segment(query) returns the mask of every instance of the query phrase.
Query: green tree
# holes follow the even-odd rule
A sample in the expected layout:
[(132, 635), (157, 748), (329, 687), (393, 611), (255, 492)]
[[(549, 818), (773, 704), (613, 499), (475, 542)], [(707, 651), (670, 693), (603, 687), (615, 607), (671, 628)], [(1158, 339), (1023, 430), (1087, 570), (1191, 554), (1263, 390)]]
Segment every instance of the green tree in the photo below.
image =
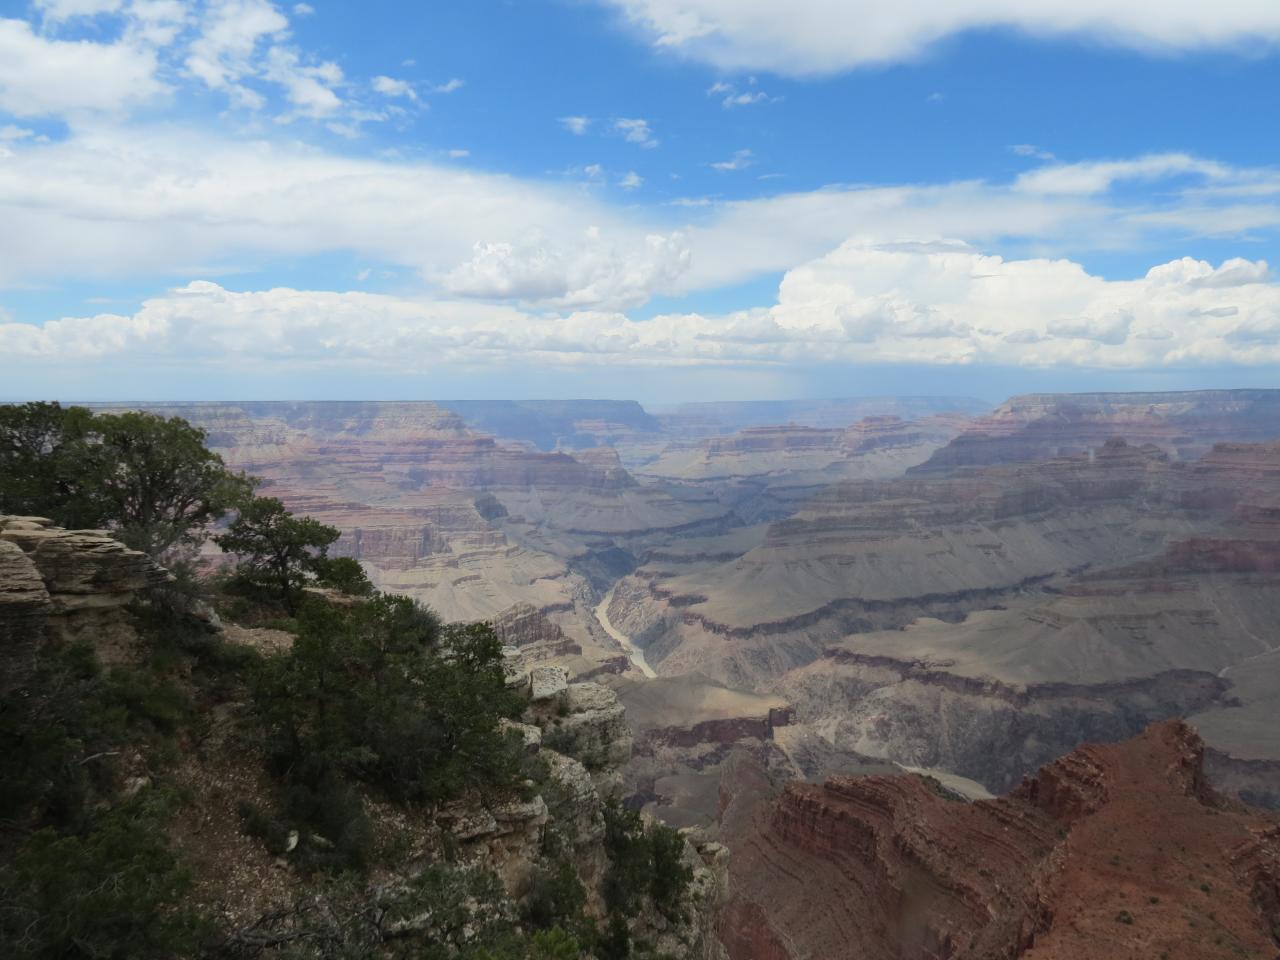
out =
[(374, 591), (374, 587), (358, 561), (351, 557), (326, 558), (317, 561), (314, 567), (318, 584), (335, 589), (350, 596), (361, 597), (370, 596)]
[(249, 583), (271, 589), (290, 614), (297, 612), (301, 588), (327, 558), (327, 549), (340, 535), (340, 531), (309, 517), (296, 517), (286, 509), (279, 499), (268, 497), (254, 497), (240, 508), (238, 517), (230, 526), (227, 533), (213, 538), (221, 550), (241, 556), (240, 573)]
[(207, 525), (225, 516), (231, 507), (250, 496), (253, 484), (246, 476), (228, 471), (220, 456), (206, 448), (206, 433), (179, 417), (164, 418), (148, 412), (129, 412), (96, 416), (94, 426), (101, 439), (106, 469), (100, 482), (110, 521), (119, 527), (124, 542), (157, 558), (174, 547), (195, 545), (203, 538)]
[(694, 872), (684, 861), (685, 841), (677, 831), (663, 824), (654, 823), (647, 832), (652, 866), (650, 876), (650, 895), (654, 904), (665, 917), (674, 920), (679, 918), (686, 893)]
[(100, 479), (105, 471), (101, 449), (93, 430), (93, 413), (84, 407), (63, 407), (57, 403), (36, 402), (17, 405), (0, 405), (0, 513), (42, 516), (68, 528), (91, 528), (103, 526), (108, 520), (109, 512), (102, 496)]
[(0, 407), (0, 512), (41, 515), (69, 528), (108, 527), (116, 530), (124, 542), (156, 558), (178, 546), (195, 546), (203, 537), (208, 524), (223, 517), (233, 504), (248, 497), (253, 481), (227, 469), (220, 457), (205, 447), (206, 434), (180, 418), (166, 418), (143, 412), (97, 415), (82, 407), (64, 407), (52, 402)]
[(265, 722), (273, 768), (283, 781), (286, 816), (307, 823), (329, 843), (341, 846), (348, 836), (346, 865), (358, 866), (362, 810), (350, 784), (366, 784), (395, 802), (435, 805), (469, 790), (511, 790), (525, 777), (519, 740), (502, 732), (498, 721), (519, 712), (522, 700), (506, 688), (499, 640), (488, 625), (442, 627), (434, 615), (403, 597), (378, 596), (348, 608), (316, 600), (303, 605), (298, 616), (299, 635), (289, 650), (264, 659), (254, 685), (254, 699)]

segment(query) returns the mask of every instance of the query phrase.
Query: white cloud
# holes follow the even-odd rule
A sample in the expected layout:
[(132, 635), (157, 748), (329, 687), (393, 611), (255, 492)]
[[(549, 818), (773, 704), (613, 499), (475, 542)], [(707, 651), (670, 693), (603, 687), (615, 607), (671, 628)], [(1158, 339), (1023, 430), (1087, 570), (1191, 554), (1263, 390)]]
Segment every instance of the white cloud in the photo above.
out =
[(432, 88), (433, 92), (441, 94), (447, 94), (455, 92), (465, 86), (465, 82), (458, 78), (453, 78), (442, 84), (437, 85)]
[(613, 131), (620, 135), (628, 142), (637, 144), (644, 148), (649, 149), (657, 147), (660, 142), (654, 136), (648, 120), (637, 118), (620, 118), (614, 120), (612, 126)]
[(621, 11), (660, 47), (677, 51), (727, 70), (764, 69), (791, 75), (827, 74), (863, 66), (913, 59), (939, 39), (970, 29), (1010, 28), (1037, 37), (1087, 38), (1148, 52), (1231, 48), (1257, 42), (1280, 43), (1280, 5), (1268, 0), (1128, 0), (1119, 4), (1113, 0), (864, 0), (794, 0), (783, 5), (772, 0), (598, 0)]
[(411, 84), (406, 81), (380, 75), (373, 78), (371, 85), (376, 92), (391, 97), (403, 97), (413, 100), (417, 100), (417, 94)]
[(1011, 151), (1020, 156), (1047, 161), (1053, 161), (1057, 159), (1053, 153), (1044, 150), (1032, 144), (1015, 144), (1010, 147)]
[(261, 95), (240, 85), (239, 81), (256, 74), (259, 69), (253, 57), (262, 40), (280, 35), (288, 27), (288, 21), (269, 0), (212, 0), (201, 19), (199, 36), (190, 44), (185, 63), (187, 70), (211, 89), (228, 92), (238, 102), (251, 107), (261, 106)]
[(581, 136), (586, 134), (592, 121), (590, 118), (581, 116), (567, 116), (559, 118), (559, 122), (562, 127), (571, 133)]
[[(853, 233), (873, 238), (944, 235), (1007, 252), (1130, 250), (1196, 235), (1280, 228), (1280, 210), (1273, 205), (1251, 203), (1236, 208), (1232, 188), (1261, 182), (1267, 171), (1231, 169), (1222, 177), (1177, 173), (1177, 188), (1192, 199), (1161, 189), (1146, 200), (1076, 192), (1036, 192), (1033, 183), (966, 182), (882, 187), (836, 187), (735, 201), (701, 198), (696, 205), (610, 206), (601, 196), (582, 189), (580, 175), (601, 183), (607, 172), (595, 164), (575, 171), (572, 182), (548, 183), (471, 171), (448, 161), (363, 160), (297, 144), (232, 140), (168, 126), (81, 126), (59, 142), (13, 141), (0, 173), (0, 286), (91, 279), (212, 275), (234, 269), (263, 269), (275, 258), (344, 252), (418, 274), (430, 285), (464, 281), (478, 244), (523, 246), (532, 234), (557, 264), (583, 261), (583, 231), (597, 225), (617, 253), (614, 270), (652, 284), (647, 293), (675, 295), (737, 283), (820, 257)], [(544, 285), (550, 302), (580, 302), (592, 289), (614, 302), (645, 297), (641, 282), (596, 283), (561, 268), (559, 290)], [(678, 271), (652, 269), (644, 238), (681, 232), (689, 257)], [(488, 266), (528, 272), (517, 257), (492, 259)], [(483, 283), (466, 282), (469, 295), (482, 296)], [(501, 291), (507, 281), (494, 280), (488, 288)]]
[(292, 8), (293, 13), (297, 16), (302, 17), (313, 15), (316, 9), (308, 3), (296, 3)]
[(1098, 194), (1107, 191), (1117, 182), (1138, 180), (1149, 181), (1185, 174), (1201, 176), (1210, 183), (1231, 178), (1234, 172), (1226, 165), (1180, 153), (1167, 153), (1120, 161), (1091, 162), (1040, 167), (1020, 176), (1017, 185), (1019, 189), (1042, 194)]
[(713, 169), (723, 172), (729, 172), (741, 170), (753, 164), (754, 160), (753, 152), (749, 149), (736, 150), (731, 159), (723, 161), (713, 162), (709, 164)]
[[(644, 283), (665, 284), (672, 272), (653, 268), (645, 237), (673, 232), (631, 210), (613, 210), (574, 184), (541, 183), (469, 170), (449, 162), (362, 160), (290, 143), (227, 140), (170, 127), (133, 127), (126, 130), (87, 127), (54, 144), (19, 141), (0, 169), (0, 287), (100, 277), (152, 277), (261, 268), (273, 256), (294, 257), (342, 251), (417, 272), (434, 284), (474, 258), (476, 245), (513, 243), (536, 233), (549, 257), (563, 263), (606, 262), (619, 279), (603, 283), (586, 268), (563, 271), (564, 287), (542, 286), (551, 299), (584, 302), (597, 289), (602, 297), (637, 298)], [(583, 236), (588, 227), (598, 226), (613, 253), (585, 250)]]
[(618, 185), (625, 190), (633, 190), (638, 188), (643, 185), (644, 179), (636, 171), (630, 171), (620, 179)]
[(331, 116), (342, 107), (343, 103), (332, 88), (343, 82), (342, 70), (334, 62), (324, 62), (314, 65), (304, 65), (295, 50), (274, 45), (267, 54), (263, 77), (281, 86), (289, 103), (296, 107), (300, 115), (312, 118), (321, 118)]
[[(1158, 266), (1137, 281), (1107, 281), (1066, 260), (1004, 260), (948, 240), (880, 244), (853, 241), (786, 274), (774, 306), (719, 316), (672, 314), (637, 322), (616, 311), (576, 310), (566, 313), (531, 313), (511, 306), (366, 294), (279, 289), (239, 293), (202, 280), (149, 300), (133, 315), (102, 314), (35, 325), (0, 321), (0, 354), (22, 359), (27, 372), (85, 359), (143, 373), (150, 364), (181, 362), (185, 370), (226, 369), (296, 374), (312, 367), (421, 373), (465, 364), (491, 370), (537, 363), (574, 367), (696, 367), (831, 363), (994, 364), (1148, 369), (1211, 364), (1280, 364), (1280, 285), (1267, 281), (1232, 288), (1227, 304), (1221, 286), (1185, 282), (1235, 269), (1195, 262)], [(531, 248), (476, 252), (525, 259), (527, 285), (538, 286), (546, 272), (575, 268)], [(654, 248), (672, 247), (672, 238), (652, 237)]]
[(560, 307), (606, 306), (617, 308), (641, 304), (656, 290), (669, 285), (688, 269), (691, 256), (684, 236), (679, 233), (613, 240), (598, 228), (590, 227), (573, 246), (553, 240), (535, 230), (514, 241), (476, 243), (472, 258), (445, 276), (443, 288), (456, 295), (482, 298), (511, 299)]
[(0, 143), (9, 142), (13, 142), (29, 138), (34, 136), (34, 131), (30, 129), (22, 128), (12, 124), (7, 124), (0, 127)]
[(0, 110), (18, 117), (77, 116), (89, 113), (118, 113), (161, 96), (167, 88), (158, 78), (158, 61), (154, 51), (123, 40), (110, 43), (97, 43), (86, 40), (64, 41), (36, 35), (25, 21), (0, 18)]
[[(718, 81), (706, 90), (709, 96), (719, 96), (723, 107), (729, 109), (740, 106), (746, 106), (766, 102), (775, 102), (780, 98), (772, 97), (762, 90), (754, 89), (742, 90), (731, 83), (723, 81)], [(748, 82), (753, 88), (756, 82), (755, 78), (750, 78)]]
[(466, 149), (455, 148), (447, 151), (447, 155), (452, 159), (462, 159), (470, 156), (470, 151)]
[(124, 5), (124, 0), (36, 0), (34, 5), (44, 18), (51, 21), (63, 21), (78, 17), (91, 17), (119, 11)]

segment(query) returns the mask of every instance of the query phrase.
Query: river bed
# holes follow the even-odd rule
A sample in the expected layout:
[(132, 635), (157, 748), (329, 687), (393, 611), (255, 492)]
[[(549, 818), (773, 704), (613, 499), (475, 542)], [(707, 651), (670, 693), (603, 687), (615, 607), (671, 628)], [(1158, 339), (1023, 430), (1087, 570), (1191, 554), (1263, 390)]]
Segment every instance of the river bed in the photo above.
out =
[(647, 678), (656, 678), (657, 674), (648, 664), (643, 650), (634, 644), (629, 637), (614, 627), (609, 618), (607, 612), (614, 595), (616, 585), (608, 591), (594, 612), (597, 620), (606, 633), (620, 644), (634, 666)]

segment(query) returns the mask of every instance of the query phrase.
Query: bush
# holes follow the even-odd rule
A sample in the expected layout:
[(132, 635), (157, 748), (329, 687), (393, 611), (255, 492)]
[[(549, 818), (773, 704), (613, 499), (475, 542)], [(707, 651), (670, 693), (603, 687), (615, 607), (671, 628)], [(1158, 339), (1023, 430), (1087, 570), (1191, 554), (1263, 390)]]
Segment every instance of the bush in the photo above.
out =
[(524, 917), (527, 923), (539, 929), (546, 929), (559, 926), (575, 929), (581, 922), (583, 908), (586, 902), (586, 893), (573, 864), (567, 857), (560, 857), (538, 869), (533, 878), (529, 892), (524, 900)]

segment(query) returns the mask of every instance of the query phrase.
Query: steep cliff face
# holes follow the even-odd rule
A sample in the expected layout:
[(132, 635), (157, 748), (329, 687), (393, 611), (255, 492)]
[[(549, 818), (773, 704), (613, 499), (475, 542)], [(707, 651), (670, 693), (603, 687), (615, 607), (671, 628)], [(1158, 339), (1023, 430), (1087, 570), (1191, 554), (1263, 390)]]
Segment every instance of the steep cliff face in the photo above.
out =
[(1277, 948), (1275, 887), (1280, 880), (1280, 832), (1275, 821), (1249, 809), (1221, 802), (1204, 786), (1201, 742), (1185, 724), (1170, 722), (1154, 726), (1132, 741), (1112, 746), (1086, 746), (1041, 770), (1006, 798), (960, 803), (920, 776), (836, 778), (823, 785), (791, 783), (779, 792), (756, 768), (737, 769), (724, 783), (722, 825), (730, 849), (728, 902), (721, 915), (721, 932), (731, 958), (905, 960), (1023, 957), (1050, 960), (1156, 957), (1182, 958), (1271, 957)]
[(70, 641), (82, 638), (92, 640), (105, 660), (122, 658), (133, 635), (125, 609), (145, 588), (165, 582), (169, 575), (143, 553), (128, 548), (104, 531), (70, 531), (53, 525), (45, 518), (0, 516), (0, 653), (5, 669), (0, 672), (6, 690), (30, 669), (30, 659), (40, 639), (45, 636)]

